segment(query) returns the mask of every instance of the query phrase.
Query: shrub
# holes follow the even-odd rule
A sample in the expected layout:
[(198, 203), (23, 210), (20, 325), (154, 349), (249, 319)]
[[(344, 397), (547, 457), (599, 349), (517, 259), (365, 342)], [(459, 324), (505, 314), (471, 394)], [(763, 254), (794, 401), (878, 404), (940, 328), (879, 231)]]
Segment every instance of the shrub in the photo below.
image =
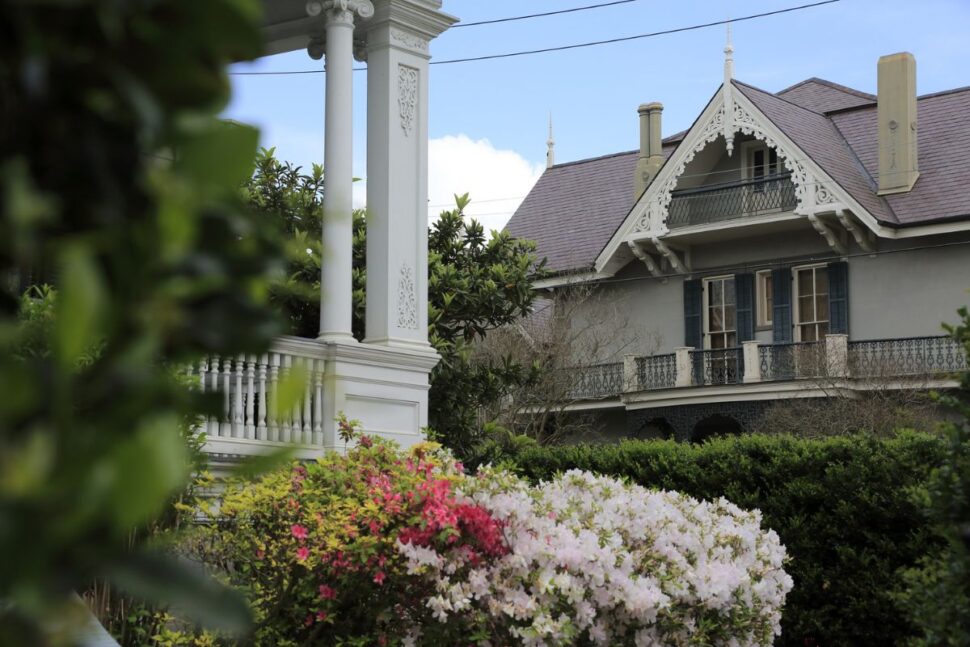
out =
[(543, 448), (531, 446), (511, 456), (521, 474), (536, 482), (576, 468), (629, 480), (645, 487), (675, 490), (700, 499), (713, 500), (724, 497), (743, 508), (761, 510), (765, 525), (776, 531), (788, 552), (794, 587), (786, 602), (779, 645), (898, 645), (917, 630), (894, 603), (892, 592), (901, 586), (898, 569), (912, 567), (940, 542), (912, 495), (942, 458), (944, 446), (938, 438), (916, 433), (902, 433), (889, 439), (856, 436), (811, 440), (779, 436), (746, 436), (713, 440), (701, 445), (678, 444), (670, 441), (633, 441), (615, 445), (583, 445)]
[[(781, 606), (792, 583), (782, 569), (784, 550), (774, 533), (760, 531), (760, 513), (743, 511), (723, 499), (708, 504), (670, 492), (652, 492), (611, 479), (575, 471), (534, 488), (508, 472), (485, 469), (472, 479), (450, 455), (429, 442), (402, 453), (383, 440), (359, 436), (346, 456), (336, 454), (226, 490), (219, 514), (201, 533), (195, 550), (248, 596), (256, 619), (255, 644), (418, 645), (486, 644), (769, 645), (779, 626)], [(351, 424), (343, 421), (346, 436), (355, 436)]]

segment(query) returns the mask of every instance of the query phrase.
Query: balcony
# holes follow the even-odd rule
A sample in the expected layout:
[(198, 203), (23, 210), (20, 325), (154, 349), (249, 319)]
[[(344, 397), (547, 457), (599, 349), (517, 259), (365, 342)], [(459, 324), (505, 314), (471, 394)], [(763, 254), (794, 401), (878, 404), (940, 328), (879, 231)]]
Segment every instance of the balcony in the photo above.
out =
[(764, 179), (748, 180), (674, 191), (668, 211), (667, 226), (671, 229), (732, 220), (755, 215), (792, 211), (797, 205), (795, 189), (790, 174), (778, 174)]

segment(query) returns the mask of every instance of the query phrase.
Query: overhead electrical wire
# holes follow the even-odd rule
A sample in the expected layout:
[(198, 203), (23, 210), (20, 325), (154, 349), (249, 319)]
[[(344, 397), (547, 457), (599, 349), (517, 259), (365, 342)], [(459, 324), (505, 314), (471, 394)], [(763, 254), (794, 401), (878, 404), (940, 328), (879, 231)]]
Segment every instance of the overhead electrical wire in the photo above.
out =
[(603, 3), (547, 12), (488, 20), (466, 23), (459, 23), (454, 25), (449, 29), (493, 24), (523, 20), (529, 19), (570, 13), (601, 8), (633, 2), (637, 0), (613, 0), (615, 1)]
[[(642, 39), (702, 29), (716, 26), (753, 20), (781, 14), (799, 11), (839, 2), (842, 0), (821, 0), (816, 2), (729, 19), (635, 35), (581, 43), (537, 49), (434, 61), (430, 61), (429, 65), (441, 65), (491, 60), (570, 50)], [(322, 68), (313, 70), (302, 70), (255, 72), (230, 72), (229, 75), (242, 76), (270, 76), (316, 74), (324, 74)], [(366, 67), (354, 68), (354, 71), (366, 71)]]

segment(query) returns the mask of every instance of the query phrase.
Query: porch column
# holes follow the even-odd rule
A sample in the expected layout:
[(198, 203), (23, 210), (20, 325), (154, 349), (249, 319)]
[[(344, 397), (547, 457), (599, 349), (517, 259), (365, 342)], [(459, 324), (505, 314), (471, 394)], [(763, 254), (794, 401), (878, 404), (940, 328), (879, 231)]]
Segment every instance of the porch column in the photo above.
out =
[(427, 272), (428, 184), (428, 80), (429, 42), (457, 20), (439, 11), (441, 0), (374, 0), (375, 16), (368, 22), (366, 47), (368, 95), (367, 118), (367, 295), (365, 343), (425, 349), (429, 346), (427, 334), (428, 282)]
[(352, 343), (352, 242), (353, 122), (352, 118), (354, 13), (365, 19), (374, 14), (373, 4), (368, 0), (311, 0), (306, 7), (311, 16), (324, 15), (326, 69), (325, 92), (325, 148), (324, 152), (325, 188), (323, 207), (323, 242), (321, 264), (321, 309), (319, 339)]

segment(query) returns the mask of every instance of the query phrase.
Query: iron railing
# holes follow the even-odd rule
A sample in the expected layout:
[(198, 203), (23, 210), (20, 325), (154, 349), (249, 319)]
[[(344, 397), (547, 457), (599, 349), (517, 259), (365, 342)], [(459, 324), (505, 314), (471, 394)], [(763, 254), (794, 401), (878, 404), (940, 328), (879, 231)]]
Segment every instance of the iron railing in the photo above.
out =
[(790, 174), (777, 174), (765, 179), (749, 180), (674, 191), (669, 205), (667, 222), (668, 228), (674, 228), (722, 221), (765, 212), (793, 210), (797, 204), (795, 189)]
[(641, 357), (636, 358), (637, 383), (639, 390), (654, 390), (674, 387), (676, 383), (676, 357), (674, 353)]
[(967, 361), (962, 348), (953, 338), (946, 336), (854, 341), (848, 343), (849, 372), (854, 377), (870, 378), (916, 376), (927, 376), (954, 373), (968, 370)]
[(724, 349), (691, 351), (692, 378), (691, 383), (696, 386), (737, 384), (742, 381), (744, 370), (742, 348), (728, 348)]
[(826, 375), (826, 350), (823, 342), (797, 342), (795, 343), (781, 343), (769, 345), (762, 345), (758, 347), (761, 381), (780, 381), (804, 378), (817, 378)]
[(623, 392), (623, 363), (605, 363), (575, 368), (565, 370), (574, 381), (570, 386), (569, 394), (572, 399), (596, 399), (617, 396)]

